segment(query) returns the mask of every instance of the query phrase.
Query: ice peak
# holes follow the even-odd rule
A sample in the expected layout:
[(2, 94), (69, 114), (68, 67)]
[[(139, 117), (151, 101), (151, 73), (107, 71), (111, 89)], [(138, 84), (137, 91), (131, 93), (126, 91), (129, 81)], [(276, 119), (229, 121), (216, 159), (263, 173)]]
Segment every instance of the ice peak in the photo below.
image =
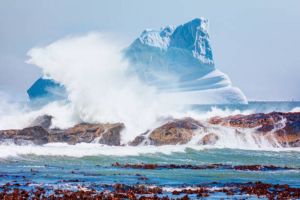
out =
[(158, 48), (161, 50), (165, 51), (176, 48), (176, 49), (184, 51), (191, 54), (193, 58), (197, 59), (200, 63), (213, 65), (213, 60), (212, 51), (209, 40), (208, 29), (208, 20), (204, 18), (196, 18), (186, 23), (176, 27), (172, 26), (168, 26), (164, 27), (159, 30), (145, 29), (142, 33), (137, 40), (135, 40), (129, 48), (144, 48), (142, 47)]

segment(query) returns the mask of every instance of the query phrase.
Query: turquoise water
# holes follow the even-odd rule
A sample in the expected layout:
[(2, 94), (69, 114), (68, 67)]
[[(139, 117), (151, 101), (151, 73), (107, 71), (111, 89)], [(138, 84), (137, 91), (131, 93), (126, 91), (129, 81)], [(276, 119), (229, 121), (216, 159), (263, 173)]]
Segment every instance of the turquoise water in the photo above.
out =
[[(163, 148), (156, 151), (141, 151), (142, 147), (109, 147), (108, 150), (100, 146), (86, 146), (80, 150), (77, 145), (66, 148), (64, 146), (46, 147), (21, 147), (0, 145), (0, 185), (4, 184), (8, 182), (22, 184), (21, 188), (30, 189), (38, 185), (43, 187), (72, 189), (76, 190), (77, 186), (81, 185), (88, 188), (95, 188), (100, 191), (109, 185), (117, 183), (123, 183), (129, 185), (142, 184), (152, 186), (160, 186), (164, 188), (175, 188), (194, 187), (198, 185), (208, 185), (212, 184), (222, 186), (222, 184), (237, 183), (243, 183), (259, 181), (266, 183), (279, 184), (287, 184), (291, 187), (300, 188), (300, 152), (298, 148), (292, 149), (253, 150), (222, 148), (194, 148), (184, 147), (177, 151), (178, 146), (169, 146), (167, 152)], [(116, 162), (123, 164), (129, 163), (130, 164), (153, 163), (163, 165), (170, 164), (185, 165), (183, 164), (200, 165), (213, 164), (242, 165), (272, 165), (280, 167), (288, 167), (296, 169), (256, 171), (243, 171), (223, 168), (194, 170), (190, 169), (166, 169), (160, 168), (149, 170), (143, 169), (123, 168), (112, 166)], [(199, 111), (207, 112), (217, 108), (223, 110), (233, 110), (237, 109), (241, 111), (250, 110), (254, 112), (289, 111), (294, 109), (300, 106), (299, 102), (251, 102), (247, 105), (203, 106), (196, 106)], [(216, 195), (216, 199), (221, 198)]]
[[(212, 182), (227, 183), (235, 182), (240, 183), (245, 183), (251, 181), (259, 181), (276, 184), (288, 184), (294, 187), (300, 187), (300, 170), (296, 169), (289, 170), (263, 171), (243, 171), (224, 169), (206, 169), (202, 170), (182, 169), (156, 169), (152, 170), (124, 168), (113, 167), (112, 164), (116, 162), (123, 164), (128, 163), (132, 164), (137, 163), (176, 164), (186, 164), (199, 165), (220, 163), (224, 164), (239, 165), (249, 165), (253, 164), (272, 165), (286, 167), (300, 168), (300, 157), (298, 152), (249, 151), (245, 150), (225, 149), (208, 149), (200, 150), (186, 149), (186, 151), (181, 153), (173, 153), (169, 155), (160, 153), (135, 156), (88, 156), (79, 158), (75, 158), (62, 156), (43, 156), (29, 155), (18, 157), (2, 159), (0, 162), (0, 173), (1, 177), (0, 184), (13, 181), (23, 182), (25, 181), (40, 184), (46, 184), (73, 185), (72, 180), (77, 179), (82, 183), (112, 184), (116, 183), (133, 184), (141, 184), (158, 185), (168, 187), (180, 187), (190, 185), (190, 186)], [(148, 179), (146, 180), (139, 180), (140, 176), (135, 175), (138, 174)]]
[(258, 113), (261, 112), (266, 113), (275, 111), (280, 112), (288, 112), (293, 110), (294, 109), (300, 110), (300, 101), (249, 101), (249, 103), (247, 104), (238, 104), (218, 105), (197, 105), (193, 106), (193, 108), (200, 111), (201, 112), (205, 112), (213, 110), (211, 109), (231, 110), (229, 111), (237, 110), (242, 111), (246, 111), (248, 110), (254, 113)]

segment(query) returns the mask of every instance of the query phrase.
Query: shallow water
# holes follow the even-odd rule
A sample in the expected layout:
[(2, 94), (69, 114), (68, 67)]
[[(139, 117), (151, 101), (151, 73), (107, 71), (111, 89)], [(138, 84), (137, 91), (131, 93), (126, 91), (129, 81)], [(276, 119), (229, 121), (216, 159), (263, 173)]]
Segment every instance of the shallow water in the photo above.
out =
[[(282, 166), (286, 167), (300, 168), (300, 159), (299, 152), (288, 151), (284, 152), (264, 151), (257, 151), (230, 149), (211, 149), (195, 150), (187, 148), (184, 152), (167, 154), (160, 153), (148, 154), (143, 154), (135, 156), (106, 156), (102, 155), (94, 156), (86, 156), (78, 158), (63, 156), (38, 156), (33, 154), (15, 157), (2, 158), (0, 162), (0, 173), (2, 177), (0, 183), (4, 183), (16, 180), (21, 183), (26, 176), (26, 181), (47, 184), (62, 184), (62, 182), (68, 183), (68, 180), (77, 179), (81, 182), (89, 183), (110, 184), (116, 183), (133, 184), (143, 183), (170, 187), (176, 187), (214, 182), (227, 183), (235, 182), (244, 183), (251, 181), (259, 181), (276, 184), (288, 184), (294, 187), (300, 187), (300, 169), (289, 170), (263, 171), (242, 171), (226, 169), (206, 169), (202, 170), (182, 169), (156, 169), (152, 170), (124, 168), (119, 168), (112, 166), (113, 163), (118, 162), (123, 164), (127, 163), (134, 164), (146, 163), (167, 164), (175, 164), (179, 165), (184, 164), (198, 165), (211, 164), (249, 165), (254, 164)], [(137, 173), (148, 178), (145, 180), (139, 180), (140, 176), (136, 176)]]
[[(41, 146), (34, 146), (30, 145), (20, 146), (9, 144), (0, 144), (0, 185), (10, 182), (21, 183), (21, 188), (30, 189), (38, 185), (45, 187), (63, 188), (76, 190), (78, 185), (95, 188), (100, 191), (104, 189), (105, 184), (112, 185), (116, 183), (121, 183), (129, 185), (141, 184), (151, 186), (160, 186), (164, 188), (166, 192), (171, 191), (176, 188), (195, 187), (200, 184), (207, 185), (222, 186), (222, 184), (255, 182), (260, 181), (265, 183), (280, 184), (287, 184), (291, 187), (300, 188), (300, 148), (252, 148), (240, 146), (238, 149), (234, 148), (224, 148), (220, 146), (179, 145), (155, 147), (154, 146), (122, 147), (117, 147), (105, 146), (97, 144), (79, 144), (75, 145), (57, 144), (49, 144)], [(111, 165), (117, 162), (123, 164), (129, 163), (130, 164), (153, 163), (161, 165), (171, 164), (184, 165), (188, 164), (193, 165), (222, 164), (233, 165), (273, 165), (279, 167), (287, 167), (296, 169), (267, 170), (263, 171), (251, 171), (228, 169), (223, 168), (194, 170), (195, 169), (167, 169), (163, 168), (151, 169), (122, 168)], [(246, 106), (217, 106), (213, 107), (199, 106), (196, 108), (206, 113), (216, 109), (226, 112), (229, 110), (231, 112), (236, 109), (242, 112), (249, 110), (253, 112), (268, 112), (272, 110), (281, 111), (297, 111), (300, 106), (300, 102), (285, 102), (279, 103), (271, 102), (259, 103), (253, 102)], [(220, 198), (219, 193), (208, 198)]]

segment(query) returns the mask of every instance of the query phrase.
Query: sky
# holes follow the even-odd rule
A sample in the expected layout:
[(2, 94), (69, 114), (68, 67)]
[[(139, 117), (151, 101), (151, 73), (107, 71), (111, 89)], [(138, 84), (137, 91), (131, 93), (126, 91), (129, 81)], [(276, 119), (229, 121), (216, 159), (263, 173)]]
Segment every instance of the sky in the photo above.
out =
[(239, 87), (250, 100), (300, 100), (300, 57), (298, 48), (300, 47), (300, 0), (250, 0), (246, 1), (236, 0), (211, 0), (207, 1), (197, 0), (153, 0), (149, 1), (135, 0), (89, 0), (85, 1), (73, 0), (28, 0), (24, 1), (14, 0), (0, 0), (0, 91), (5, 92), (17, 99), (27, 99), (26, 91), (42, 73), (36, 66), (26, 64), (28, 50), (36, 46), (45, 45), (69, 35), (77, 35), (95, 31), (112, 33), (114, 37), (128, 45), (146, 28), (158, 29), (163, 26), (170, 25), (178, 25), (198, 17), (208, 18), (210, 25), (210, 35), (216, 67), (229, 75), (234, 86)]

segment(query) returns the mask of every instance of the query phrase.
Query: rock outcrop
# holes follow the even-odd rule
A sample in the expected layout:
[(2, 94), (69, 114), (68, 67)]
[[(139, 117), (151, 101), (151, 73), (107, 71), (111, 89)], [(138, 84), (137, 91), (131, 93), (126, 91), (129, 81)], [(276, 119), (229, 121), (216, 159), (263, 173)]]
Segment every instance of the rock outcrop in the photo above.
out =
[[(154, 146), (167, 145), (186, 144), (193, 140), (193, 144), (204, 145), (213, 145), (227, 137), (226, 135), (233, 132), (229, 130), (234, 130), (232, 137), (239, 137), (243, 140), (247, 139), (246, 135), (249, 134), (256, 139), (261, 136), (274, 146), (289, 147), (300, 147), (300, 112), (289, 113), (275, 112), (265, 114), (261, 113), (248, 115), (237, 115), (225, 117), (213, 117), (206, 121), (199, 121), (192, 118), (174, 119), (170, 120), (161, 126), (137, 136), (133, 141), (127, 144), (132, 146), (143, 145), (156, 145)], [(84, 123), (78, 124), (73, 127), (66, 129), (48, 129), (51, 122), (51, 117), (45, 115), (38, 118), (32, 127), (25, 128), (21, 130), (4, 130), (0, 131), (0, 142), (10, 141), (16, 144), (32, 143), (38, 145), (56, 142), (61, 142), (70, 144), (85, 143), (97, 143), (116, 146), (121, 145), (121, 132), (125, 126), (122, 123), (106, 124), (99, 123), (95, 124)]]
[(239, 115), (224, 117), (223, 118), (219, 117), (214, 117), (209, 120), (209, 123), (216, 125), (218, 125), (235, 128), (246, 129), (252, 129), (259, 134), (269, 134), (273, 137), (283, 146), (300, 146), (300, 112), (287, 113), (279, 112), (272, 112), (267, 114), (261, 113), (254, 114), (248, 115)]
[[(211, 118), (206, 122), (201, 122), (191, 118), (179, 119), (174, 119), (155, 129), (147, 135), (143, 134), (135, 138), (130, 144), (135, 146), (140, 144), (163, 145), (185, 144), (191, 141), (193, 137), (198, 137), (197, 145), (214, 145), (221, 139), (217, 131), (222, 131), (224, 128), (231, 129), (235, 132), (236, 136), (245, 139), (245, 134), (252, 134), (255, 136), (261, 136), (275, 146), (290, 147), (300, 147), (300, 113), (290, 113), (274, 112), (266, 114), (262, 113), (247, 115), (239, 115), (224, 117), (215, 117)], [(221, 137), (226, 137), (223, 132)]]
[(203, 126), (200, 122), (195, 120), (191, 118), (184, 118), (186, 119), (172, 121), (157, 128), (150, 133), (149, 138), (151, 142), (151, 144), (156, 145), (168, 145), (181, 144), (185, 144), (189, 142), (196, 133), (195, 131), (201, 127), (202, 128), (204, 127)]
[(39, 145), (45, 144), (49, 142), (49, 132), (47, 131), (43, 128), (39, 126), (35, 126), (33, 127), (25, 128), (21, 130), (6, 130), (0, 131), (0, 141), (11, 141), (15, 143), (16, 144), (33, 143)]
[(57, 129), (50, 130), (50, 135), (49, 142), (65, 142), (69, 144), (74, 144), (83, 142), (86, 143), (97, 142), (101, 144), (112, 145), (116, 146), (121, 144), (120, 143), (120, 139), (121, 137), (120, 133), (121, 131), (124, 127), (124, 125), (120, 123), (112, 124), (102, 124), (100, 123), (96, 124), (83, 123), (75, 125), (75, 126), (65, 130), (61, 130)]
[(21, 130), (6, 130), (0, 131), (0, 141), (11, 141), (17, 144), (32, 143), (38, 145), (42, 145), (48, 143), (55, 142), (59, 142), (71, 144), (75, 144), (83, 142), (86, 143), (96, 142), (101, 144), (112, 145), (116, 146), (121, 144), (121, 131), (124, 127), (123, 123), (107, 124), (100, 124), (102, 123), (94, 124), (82, 123), (68, 129), (50, 129), (48, 130), (40, 126), (36, 126), (25, 128)]

